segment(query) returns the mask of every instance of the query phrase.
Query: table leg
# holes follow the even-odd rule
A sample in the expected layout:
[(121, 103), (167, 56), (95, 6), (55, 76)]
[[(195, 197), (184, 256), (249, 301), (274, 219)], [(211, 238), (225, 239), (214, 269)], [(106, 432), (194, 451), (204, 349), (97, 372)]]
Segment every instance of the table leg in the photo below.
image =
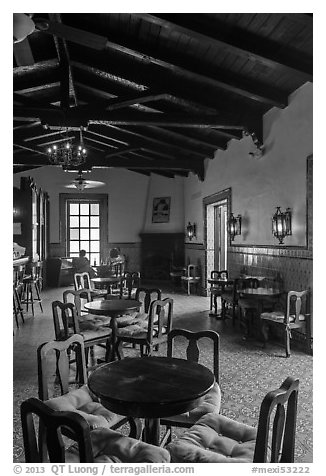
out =
[(143, 438), (145, 442), (152, 444), (156, 446), (160, 446), (160, 419), (158, 418), (148, 418), (146, 419), (145, 420), (145, 424), (143, 432)]
[(112, 330), (112, 334), (111, 338), (112, 342), (110, 355), (109, 359), (109, 363), (110, 362), (117, 360), (118, 358), (116, 347), (117, 345), (117, 323), (115, 317), (117, 316), (111, 316), (111, 319), (110, 326)]

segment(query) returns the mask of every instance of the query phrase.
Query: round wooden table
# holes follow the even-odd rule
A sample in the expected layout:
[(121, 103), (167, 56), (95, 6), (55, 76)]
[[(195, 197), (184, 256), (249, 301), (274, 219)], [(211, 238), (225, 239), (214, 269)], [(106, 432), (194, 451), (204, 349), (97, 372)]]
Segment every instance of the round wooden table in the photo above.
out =
[(116, 345), (117, 341), (116, 336), (117, 327), (115, 318), (120, 315), (121, 315), (126, 311), (139, 310), (142, 305), (140, 301), (136, 300), (126, 299), (118, 299), (114, 300), (99, 300), (85, 303), (84, 308), (90, 313), (96, 315), (102, 315), (111, 317), (110, 326), (112, 330), (112, 339), (111, 354), (109, 360), (111, 361), (115, 360), (116, 354), (117, 356)]
[[(238, 291), (239, 298), (238, 299), (238, 304), (240, 308), (242, 299), (245, 305), (246, 300), (249, 302), (253, 302), (254, 306), (257, 310), (257, 315), (259, 319), (259, 329), (261, 334), (260, 316), (266, 304), (272, 304), (276, 303), (283, 292), (277, 289), (260, 287), (258, 288), (251, 288)], [(245, 321), (247, 335), (249, 335), (251, 331), (249, 324)]]
[[(225, 286), (233, 284), (234, 280), (230, 279), (208, 279), (207, 282), (213, 286), (217, 286), (217, 289), (220, 288), (220, 293), (222, 294), (224, 290)], [(209, 315), (212, 316), (216, 317), (216, 319), (223, 319), (223, 317), (221, 313), (217, 314), (217, 303), (216, 294), (213, 301), (214, 303), (215, 312), (210, 311)]]
[(206, 393), (213, 387), (215, 380), (213, 373), (207, 368), (200, 364), (188, 360), (164, 357), (143, 357), (139, 358), (127, 358), (100, 366), (92, 372), (88, 380), (88, 385), (90, 389), (100, 400), (105, 407), (121, 415), (136, 417), (145, 419), (144, 438), (146, 442), (159, 446), (160, 434), (160, 418), (176, 415), (186, 412), (198, 406)]

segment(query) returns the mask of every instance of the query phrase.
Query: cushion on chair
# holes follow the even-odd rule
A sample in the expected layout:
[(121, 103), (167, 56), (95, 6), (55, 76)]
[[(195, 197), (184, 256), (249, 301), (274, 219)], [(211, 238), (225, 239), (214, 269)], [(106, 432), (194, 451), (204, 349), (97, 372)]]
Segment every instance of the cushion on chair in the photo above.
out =
[(167, 448), (171, 455), (171, 462), (194, 463), (248, 463), (253, 461), (257, 430), (245, 424), (234, 421), (222, 415), (214, 413), (209, 413), (204, 416), (193, 426), (180, 437), (168, 445)]
[(53, 398), (45, 402), (51, 409), (58, 411), (73, 411), (82, 415), (88, 423), (91, 429), (100, 427), (109, 428), (116, 423), (120, 421), (123, 417), (116, 414), (106, 409), (104, 406), (97, 402), (93, 401), (92, 396), (86, 384), (81, 387), (71, 391), (66, 394)]
[[(261, 314), (261, 319), (269, 320), (273, 321), (280, 322), (284, 321), (284, 312), (278, 311), (275, 311), (271, 312), (265, 312)], [(299, 314), (298, 319), (300, 321), (305, 321), (305, 315), (301, 314)], [(291, 323), (295, 321), (295, 315), (290, 315), (289, 318), (289, 322)]]
[(175, 421), (179, 423), (183, 422), (185, 425), (194, 424), (203, 416), (208, 413), (219, 413), (221, 404), (221, 393), (219, 385), (215, 383), (212, 389), (205, 395), (202, 403), (192, 410), (188, 412), (178, 415), (170, 417), (165, 420)]
[(107, 335), (108, 339), (110, 337), (112, 333), (112, 329), (108, 326), (90, 325), (90, 323), (81, 323), (80, 326), (80, 332), (86, 341), (96, 339), (103, 337), (104, 339)]
[[(91, 439), (94, 458), (95, 463), (105, 462), (128, 463), (170, 463), (170, 456), (167, 450), (120, 434), (113, 430), (104, 428), (91, 431)], [(77, 442), (66, 451), (66, 462), (79, 462), (79, 455)]]
[(124, 314), (117, 317), (116, 320), (117, 325), (120, 329), (120, 327), (125, 327), (130, 325), (136, 323), (135, 320), (137, 320), (138, 312), (139, 311), (135, 311), (133, 312), (128, 312)]

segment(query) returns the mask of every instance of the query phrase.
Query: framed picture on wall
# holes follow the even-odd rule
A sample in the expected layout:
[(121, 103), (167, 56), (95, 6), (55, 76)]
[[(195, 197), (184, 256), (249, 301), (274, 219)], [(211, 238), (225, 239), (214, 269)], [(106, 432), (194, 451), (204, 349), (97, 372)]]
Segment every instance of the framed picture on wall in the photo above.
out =
[(165, 223), (169, 222), (171, 197), (159, 197), (153, 199), (153, 203), (152, 222), (155, 223)]

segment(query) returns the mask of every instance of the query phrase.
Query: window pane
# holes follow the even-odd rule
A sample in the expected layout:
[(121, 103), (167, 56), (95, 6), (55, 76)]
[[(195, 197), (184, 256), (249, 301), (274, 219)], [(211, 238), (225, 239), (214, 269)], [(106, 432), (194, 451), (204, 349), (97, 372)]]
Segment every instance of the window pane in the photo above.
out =
[(99, 228), (99, 217), (91, 216), (90, 219), (90, 226), (94, 228)]
[(84, 227), (88, 228), (89, 226), (89, 217), (87, 216), (81, 216), (80, 219), (80, 227)]
[(70, 257), (78, 257), (79, 255), (79, 253), (74, 253), (70, 252)]
[(72, 253), (77, 252), (78, 254), (79, 250), (79, 241), (70, 241), (70, 252)]
[(99, 253), (91, 253), (90, 256), (90, 261), (91, 265), (95, 265), (95, 262), (97, 266), (98, 265), (100, 264), (100, 257)]
[(79, 204), (74, 203), (70, 203), (69, 206), (69, 211), (70, 215), (78, 215), (79, 213)]
[(89, 204), (87, 203), (81, 203), (80, 206), (80, 214), (83, 215), (89, 215)]
[(93, 240), (99, 240), (100, 238), (99, 229), (97, 228), (92, 229), (94, 228), (90, 229), (90, 239)]
[(81, 241), (80, 244), (80, 249), (82, 249), (86, 251), (88, 254), (89, 250), (89, 242), (87, 241)]
[(91, 213), (89, 214), (94, 215), (99, 215), (99, 204), (97, 203), (93, 203), (90, 205)]
[(70, 227), (78, 227), (79, 225), (79, 217), (77, 216), (70, 216)]
[(99, 252), (100, 250), (100, 248), (99, 241), (92, 241), (90, 242), (91, 248), (91, 252)]
[(81, 230), (80, 228), (80, 239), (83, 240), (89, 240), (89, 229), (86, 229), (82, 228)]
[(70, 239), (73, 240), (79, 240), (79, 230), (78, 228), (76, 229), (71, 228), (70, 231)]

